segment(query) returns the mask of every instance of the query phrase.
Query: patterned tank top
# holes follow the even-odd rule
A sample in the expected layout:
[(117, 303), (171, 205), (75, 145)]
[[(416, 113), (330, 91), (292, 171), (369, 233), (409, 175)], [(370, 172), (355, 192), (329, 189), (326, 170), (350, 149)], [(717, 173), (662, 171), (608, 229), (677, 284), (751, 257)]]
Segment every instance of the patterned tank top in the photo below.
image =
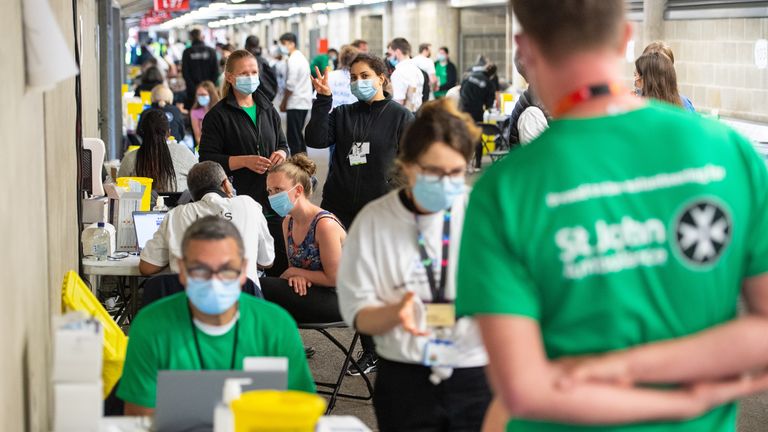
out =
[(339, 221), (337, 217), (331, 213), (323, 210), (316, 215), (312, 221), (308, 231), (302, 243), (297, 246), (294, 241), (293, 236), (293, 225), (294, 219), (290, 218), (288, 222), (287, 243), (287, 252), (291, 266), (311, 271), (322, 271), (323, 267), (321, 262), (319, 246), (316, 239), (316, 227), (319, 220), (326, 218), (334, 219), (344, 229), (343, 224)]

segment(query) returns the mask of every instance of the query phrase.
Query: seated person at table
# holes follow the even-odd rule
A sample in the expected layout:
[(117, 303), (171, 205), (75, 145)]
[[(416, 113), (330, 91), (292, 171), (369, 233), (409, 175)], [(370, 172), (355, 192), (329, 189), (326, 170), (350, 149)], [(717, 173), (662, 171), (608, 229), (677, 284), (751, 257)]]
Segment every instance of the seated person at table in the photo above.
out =
[(309, 199), (312, 193), (312, 177), (316, 170), (315, 163), (304, 154), (299, 154), (270, 170), (267, 179), (267, 189), (272, 207), (283, 219), (283, 232), (288, 253), (289, 267), (279, 278), (263, 278), (260, 283), (265, 299), (283, 306), (299, 323), (324, 323), (341, 321), (335, 287), (342, 246), (346, 233), (340, 221), (334, 215), (311, 203)]
[(172, 272), (179, 273), (178, 260), (181, 256), (182, 250), (181, 246), (184, 233), (192, 223), (204, 216), (217, 215), (232, 222), (238, 229), (244, 240), (245, 256), (248, 261), (245, 275), (258, 285), (258, 267), (266, 268), (271, 266), (274, 260), (274, 245), (261, 206), (249, 196), (234, 196), (234, 190), (223, 169), (217, 162), (207, 161), (194, 165), (188, 174), (188, 185), (194, 202), (176, 207), (167, 214), (155, 235), (147, 243), (141, 252), (139, 269), (142, 275), (148, 276), (159, 272), (169, 265)]
[(197, 163), (197, 159), (194, 155), (184, 144), (168, 142), (169, 134), (169, 125), (168, 118), (162, 110), (152, 108), (142, 113), (141, 121), (136, 133), (142, 138), (142, 145), (136, 150), (130, 151), (125, 154), (119, 168), (118, 177), (144, 177), (153, 179), (152, 191), (161, 192), (182, 192), (187, 189), (187, 178), (190, 168)]
[(169, 296), (142, 309), (132, 323), (123, 374), (116, 395), (125, 402), (125, 414), (146, 416), (154, 414), (158, 370), (242, 370), (244, 358), (253, 356), (284, 357), (288, 359), (288, 389), (314, 393), (315, 387), (305, 357), (303, 345), (295, 322), (284, 310), (268, 302), (240, 292), (246, 280), (247, 259), (244, 255), (244, 243), (234, 224), (217, 216), (207, 216), (192, 224), (185, 233), (182, 242), (183, 256), (178, 260), (181, 281), (187, 291)]

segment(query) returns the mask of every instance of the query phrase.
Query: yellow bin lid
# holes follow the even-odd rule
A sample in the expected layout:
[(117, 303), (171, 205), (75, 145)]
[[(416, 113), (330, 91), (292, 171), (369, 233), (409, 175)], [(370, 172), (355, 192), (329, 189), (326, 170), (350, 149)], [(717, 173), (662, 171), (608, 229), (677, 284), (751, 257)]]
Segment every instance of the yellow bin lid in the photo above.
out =
[(315, 394), (297, 391), (258, 390), (243, 393), (239, 399), (232, 401), (231, 406), (234, 415), (236, 432), (273, 431), (279, 431), (312, 432), (326, 408), (326, 403), (323, 398)]

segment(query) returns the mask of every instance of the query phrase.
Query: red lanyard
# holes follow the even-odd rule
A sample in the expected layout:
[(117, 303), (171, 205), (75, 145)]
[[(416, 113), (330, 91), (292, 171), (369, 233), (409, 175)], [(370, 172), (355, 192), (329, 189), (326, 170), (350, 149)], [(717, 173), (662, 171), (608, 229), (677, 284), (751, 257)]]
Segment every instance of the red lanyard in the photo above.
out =
[(603, 84), (587, 86), (581, 89), (576, 91), (565, 97), (557, 104), (553, 114), (554, 117), (559, 117), (570, 111), (576, 106), (593, 98), (606, 95), (619, 95), (624, 93), (624, 86), (617, 83), (611, 84)]

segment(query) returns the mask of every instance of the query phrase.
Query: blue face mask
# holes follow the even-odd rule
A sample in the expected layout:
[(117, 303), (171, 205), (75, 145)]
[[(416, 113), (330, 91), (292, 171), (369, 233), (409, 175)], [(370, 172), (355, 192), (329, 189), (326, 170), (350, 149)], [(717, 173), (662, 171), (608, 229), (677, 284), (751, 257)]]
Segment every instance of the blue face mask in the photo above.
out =
[(239, 299), (241, 292), (240, 282), (238, 278), (231, 281), (223, 281), (213, 277), (209, 280), (197, 279), (187, 277), (186, 294), (190, 301), (197, 309), (206, 314), (211, 315), (218, 315), (223, 313), (233, 306)]
[(464, 178), (460, 177), (456, 178), (446, 177), (440, 180), (434, 176), (430, 176), (419, 174), (414, 185), (412, 190), (415, 201), (420, 207), (429, 212), (438, 212), (450, 208), (457, 197), (465, 193), (466, 187)]
[(272, 195), (268, 197), (270, 204), (272, 208), (280, 217), (284, 217), (288, 215), (293, 209), (295, 205), (289, 198), (288, 193), (298, 186), (297, 185), (287, 191), (280, 192), (276, 194)]
[(350, 88), (352, 94), (359, 100), (364, 102), (368, 102), (375, 96), (378, 91), (374, 85), (374, 79), (368, 79), (362, 80), (358, 79), (358, 80), (351, 83)]
[(441, 62), (445, 62), (447, 59), (446, 55), (440, 54), (438, 54), (437, 57), (437, 61)]
[(260, 84), (259, 75), (252, 75), (248, 76), (240, 76), (236, 77), (235, 86), (236, 90), (243, 94), (251, 94), (257, 90)]
[(286, 46), (282, 45), (279, 45), (279, 49), (281, 54), (286, 56), (290, 54), (289, 50)]
[(399, 60), (395, 57), (393, 56), (388, 59), (389, 63), (394, 67), (396, 67), (399, 62)]
[(197, 101), (199, 105), (203, 107), (207, 107), (210, 102), (210, 96), (206, 95), (200, 95), (198, 96), (197, 97)]

